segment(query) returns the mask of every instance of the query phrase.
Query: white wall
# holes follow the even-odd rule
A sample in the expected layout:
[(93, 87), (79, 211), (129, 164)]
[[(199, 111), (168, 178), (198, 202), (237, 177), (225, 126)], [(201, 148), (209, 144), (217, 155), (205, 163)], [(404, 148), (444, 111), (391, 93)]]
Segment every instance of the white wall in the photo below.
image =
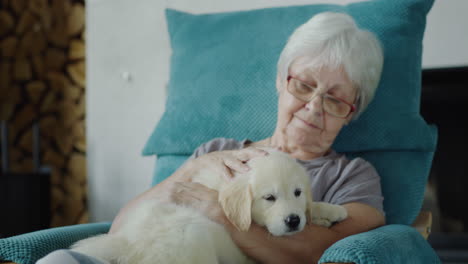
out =
[[(153, 128), (163, 112), (165, 96), (165, 85), (168, 79), (170, 51), (164, 16), (164, 8), (171, 7), (196, 13), (238, 10), (296, 4), (308, 4), (326, 1), (310, 0), (280, 1), (268, 0), (243, 0), (231, 1), (209, 0), (174, 0), (170, 1), (150, 0), (87, 0), (87, 121), (89, 200), (91, 221), (110, 221), (124, 204), (149, 186), (154, 163), (154, 157), (142, 157), (140, 153)], [(468, 65), (468, 19), (465, 13), (468, 9), (468, 0), (437, 0), (429, 15), (424, 43), (423, 64), (425, 68)], [(349, 0), (336, 0), (327, 2), (344, 4), (357, 1)]]

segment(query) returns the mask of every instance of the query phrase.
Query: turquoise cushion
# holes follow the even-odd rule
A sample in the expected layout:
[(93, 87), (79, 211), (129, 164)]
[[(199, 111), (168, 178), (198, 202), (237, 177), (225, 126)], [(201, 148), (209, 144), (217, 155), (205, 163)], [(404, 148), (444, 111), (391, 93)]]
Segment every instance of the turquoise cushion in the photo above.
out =
[(143, 151), (144, 155), (189, 154), (202, 143), (216, 137), (261, 139), (271, 135), (276, 122), (277, 100), (275, 87), (276, 63), (288, 37), (294, 29), (319, 12), (328, 11), (345, 12), (353, 16), (359, 25), (375, 33), (383, 44), (385, 60), (381, 82), (373, 102), (359, 120), (344, 128), (333, 146), (339, 152), (377, 151), (391, 149), (421, 151), (433, 151), (435, 147), (435, 135), (419, 114), (422, 42), (427, 13), (433, 4), (433, 0), (402, 0), (380, 1), (375, 0), (344, 5), (314, 5), (272, 8), (249, 11), (196, 15), (168, 9), (166, 13), (172, 50), (170, 78), (165, 112), (148, 141)]
[(329, 262), (350, 263), (381, 264), (399, 264), (403, 263), (420, 264), (425, 264), (429, 263), (436, 264), (441, 263), (440, 259), (427, 241), (419, 234), (417, 230), (411, 227), (403, 225), (388, 225), (367, 232), (347, 237), (337, 242), (326, 250), (319, 261), (319, 263), (331, 263)]
[(54, 250), (69, 248), (71, 245), (79, 240), (95, 235), (106, 233), (110, 230), (111, 223), (107, 222), (98, 223), (84, 224), (69, 226), (46, 229), (11, 237), (0, 239), (0, 262), (11, 261), (20, 264), (34, 264), (38, 260)]

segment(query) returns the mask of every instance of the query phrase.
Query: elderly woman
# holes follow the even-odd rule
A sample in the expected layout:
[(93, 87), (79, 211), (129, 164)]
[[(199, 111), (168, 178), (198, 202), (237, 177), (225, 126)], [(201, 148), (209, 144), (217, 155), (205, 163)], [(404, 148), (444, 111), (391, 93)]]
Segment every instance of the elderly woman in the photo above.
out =
[[(383, 56), (379, 42), (372, 34), (359, 28), (349, 15), (336, 13), (320, 13), (299, 27), (291, 36), (280, 56), (276, 84), (279, 97), (277, 123), (272, 136), (256, 142), (247, 139), (240, 141), (223, 138), (217, 138), (200, 146), (186, 163), (167, 179), (133, 200), (120, 211), (113, 223), (110, 232), (118, 230), (125, 214), (131, 214), (131, 210), (142, 201), (154, 197), (196, 208), (213, 220), (225, 226), (235, 242), (244, 253), (260, 263), (305, 263), (316, 262), (327, 248), (335, 242), (347, 236), (373, 229), (384, 224), (384, 216), (379, 176), (371, 164), (359, 158), (350, 160), (330, 148), (342, 127), (361, 114), (372, 99), (379, 81), (383, 62)], [(308, 224), (303, 232), (283, 237), (273, 237), (262, 227), (252, 225), (248, 232), (238, 231), (226, 218), (217, 201), (217, 192), (191, 181), (191, 176), (199, 170), (209, 168), (216, 172), (222, 177), (233, 177), (233, 172), (245, 172), (250, 169), (245, 163), (251, 158), (267, 154), (256, 147), (273, 147), (289, 154), (305, 167), (311, 179), (314, 200), (343, 205), (348, 210), (348, 218), (328, 228)]]

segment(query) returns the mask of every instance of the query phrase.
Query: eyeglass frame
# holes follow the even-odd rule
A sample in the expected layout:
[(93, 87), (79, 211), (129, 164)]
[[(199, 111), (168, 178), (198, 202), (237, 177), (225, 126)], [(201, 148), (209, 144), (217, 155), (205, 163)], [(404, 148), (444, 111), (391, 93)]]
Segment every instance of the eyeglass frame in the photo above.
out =
[[(350, 111), (349, 112), (346, 116), (342, 117), (340, 117), (326, 111), (323, 105), (323, 97), (326, 94), (321, 94), (323, 95), (319, 95), (322, 97), (322, 107), (324, 111), (331, 115), (335, 117), (344, 119), (348, 118), (350, 114), (356, 111), (356, 105), (351, 103), (346, 102), (344, 99), (339, 98), (332, 95), (328, 94), (327, 95), (351, 107)], [(302, 101), (305, 102), (309, 102), (316, 96), (312, 96), (309, 100), (304, 100), (300, 98), (299, 98), (289, 90), (289, 84), (291, 79), (294, 79), (298, 81), (312, 89), (315, 90), (316, 88), (304, 81), (290, 75), (289, 74), (287, 78), (287, 82), (288, 88), (287, 86), (287, 91), (297, 99)]]

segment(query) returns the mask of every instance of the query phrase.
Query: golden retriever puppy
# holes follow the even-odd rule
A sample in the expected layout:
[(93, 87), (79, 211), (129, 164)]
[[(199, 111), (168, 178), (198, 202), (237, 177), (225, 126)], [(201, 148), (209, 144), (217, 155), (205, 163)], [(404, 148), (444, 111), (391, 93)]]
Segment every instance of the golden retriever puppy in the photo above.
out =
[[(194, 209), (173, 204), (162, 203), (155, 200), (148, 200), (141, 204), (129, 215), (120, 229), (115, 233), (93, 237), (80, 241), (72, 247), (73, 250), (114, 263), (124, 264), (185, 263), (253, 263), (233, 242), (228, 232), (219, 224), (212, 221)], [(219, 191), (219, 203), (232, 224), (242, 231), (248, 231), (252, 221), (264, 227), (274, 236), (290, 235), (302, 231), (307, 221), (326, 226), (336, 221), (340, 221), (348, 216), (343, 206), (312, 202), (309, 179), (303, 167), (287, 154), (276, 151), (270, 151), (270, 155), (255, 158), (247, 162), (251, 169), (248, 173), (236, 175), (233, 180), (227, 181), (209, 171), (202, 172), (194, 176), (195, 181)]]

